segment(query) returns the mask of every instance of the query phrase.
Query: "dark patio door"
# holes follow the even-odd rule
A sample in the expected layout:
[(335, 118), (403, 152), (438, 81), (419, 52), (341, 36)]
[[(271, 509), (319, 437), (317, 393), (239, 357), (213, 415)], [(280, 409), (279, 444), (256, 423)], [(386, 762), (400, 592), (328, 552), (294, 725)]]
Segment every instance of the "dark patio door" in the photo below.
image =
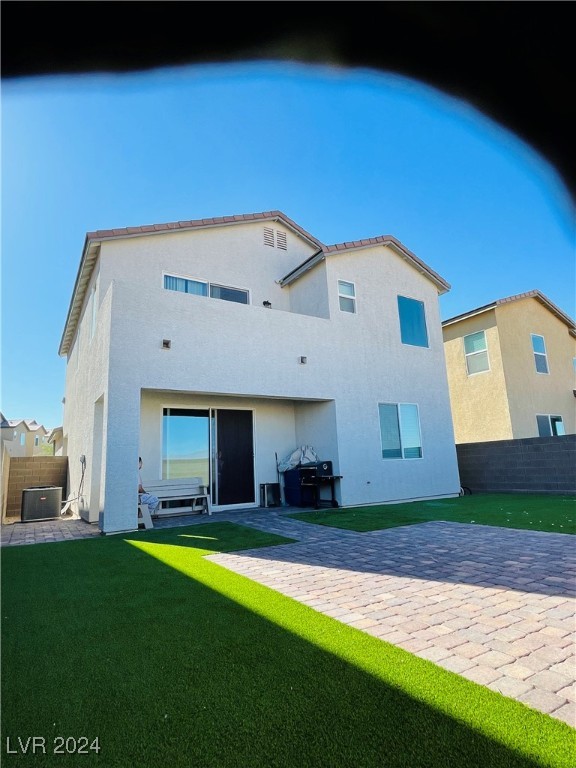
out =
[(213, 502), (216, 506), (239, 504), (251, 504), (255, 501), (254, 478), (253, 419), (252, 411), (242, 410), (216, 409), (214, 413), (215, 421), (213, 425), (215, 429), (215, 465), (213, 475)]

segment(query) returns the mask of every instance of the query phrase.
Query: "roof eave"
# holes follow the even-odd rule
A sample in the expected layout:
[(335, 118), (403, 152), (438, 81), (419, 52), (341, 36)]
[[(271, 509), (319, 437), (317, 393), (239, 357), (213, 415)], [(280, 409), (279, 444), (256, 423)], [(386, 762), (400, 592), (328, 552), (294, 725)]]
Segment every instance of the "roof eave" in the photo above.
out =
[(69, 353), (70, 346), (76, 332), (77, 324), (84, 301), (86, 287), (90, 281), (94, 265), (96, 263), (100, 250), (100, 241), (95, 241), (91, 239), (90, 235), (87, 234), (80, 264), (77, 275), (59, 348), (59, 355), (63, 356)]
[(278, 284), (282, 287), (289, 285), (296, 280), (302, 275), (314, 268), (319, 263), (324, 260), (326, 256), (323, 250), (319, 250), (282, 278), (278, 280)]
[(441, 325), (444, 327), (478, 315), (490, 310), (496, 309), (507, 304), (526, 299), (534, 299), (544, 306), (555, 316), (562, 322), (567, 325), (569, 332), (572, 336), (576, 336), (576, 326), (573, 320), (543, 294), (539, 290), (534, 290), (525, 293), (500, 299), (488, 304), (445, 320)]
[(439, 294), (447, 293), (452, 286), (395, 238), (391, 236), (381, 236), (376, 238), (348, 243), (343, 243), (327, 247), (325, 245), (321, 250), (314, 254), (277, 282), (283, 287), (288, 285), (331, 255), (340, 253), (369, 248), (377, 246), (389, 247), (421, 273), (435, 284)]
[(458, 322), (462, 320), (470, 318), (486, 312), (496, 308), (497, 304), (495, 302), (478, 308), (469, 312), (463, 313), (448, 319), (442, 322), (442, 327), (444, 327)]
[(400, 255), (403, 259), (409, 263), (419, 272), (430, 280), (436, 285), (439, 295), (449, 292), (452, 286), (407, 248), (401, 243), (391, 236), (384, 241), (384, 245), (389, 247)]

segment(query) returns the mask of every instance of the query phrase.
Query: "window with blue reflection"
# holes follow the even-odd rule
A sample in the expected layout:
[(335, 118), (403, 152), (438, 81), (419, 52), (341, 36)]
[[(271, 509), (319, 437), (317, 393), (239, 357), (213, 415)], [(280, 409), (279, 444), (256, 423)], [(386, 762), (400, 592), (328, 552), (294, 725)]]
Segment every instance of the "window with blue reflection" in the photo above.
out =
[(379, 403), (379, 410), (380, 428), (383, 459), (413, 459), (422, 458), (422, 446), (418, 406), (414, 404)]
[(397, 296), (402, 343), (413, 346), (428, 347), (428, 339), (424, 303), (420, 301), (402, 296)]

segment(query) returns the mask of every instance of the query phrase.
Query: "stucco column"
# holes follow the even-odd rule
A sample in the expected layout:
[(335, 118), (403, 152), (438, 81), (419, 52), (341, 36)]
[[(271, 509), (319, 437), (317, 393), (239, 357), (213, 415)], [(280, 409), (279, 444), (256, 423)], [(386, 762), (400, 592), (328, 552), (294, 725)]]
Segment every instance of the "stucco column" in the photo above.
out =
[(133, 531), (138, 529), (137, 491), (140, 418), (140, 390), (136, 387), (132, 388), (122, 387), (109, 394), (107, 411), (105, 415), (105, 432), (103, 444), (103, 462), (105, 470), (103, 474), (103, 511), (100, 517), (99, 526), (101, 531), (106, 534), (125, 531)]

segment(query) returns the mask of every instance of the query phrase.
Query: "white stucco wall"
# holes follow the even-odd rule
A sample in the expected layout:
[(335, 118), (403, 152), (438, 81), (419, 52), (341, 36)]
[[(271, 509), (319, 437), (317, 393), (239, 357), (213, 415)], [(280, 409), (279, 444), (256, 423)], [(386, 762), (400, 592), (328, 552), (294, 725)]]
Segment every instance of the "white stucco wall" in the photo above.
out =
[[(91, 522), (97, 522), (100, 513), (104, 507), (104, 479), (103, 462), (106, 451), (107, 414), (102, 416), (102, 435), (95, 435), (95, 417), (96, 403), (100, 400), (105, 412), (107, 409), (108, 395), (109, 347), (111, 327), (112, 287), (110, 287), (99, 306), (93, 335), (91, 307), (89, 312), (84, 312), (75, 343), (68, 360), (66, 375), (63, 427), (63, 440), (69, 460), (69, 490), (75, 497), (80, 494), (78, 506), (81, 515)], [(82, 477), (81, 455), (86, 457), (86, 469)], [(99, 488), (98, 498), (91, 498), (93, 488)], [(100, 456), (94, 457), (94, 451), (100, 449)]]
[[(333, 332), (332, 346), (336, 353), (331, 374), (339, 384), (335, 395), (338, 430), (343, 504), (361, 504), (457, 493), (460, 487), (456, 459), (437, 293), (432, 283), (388, 248), (379, 246), (335, 255), (327, 260), (328, 284)], [(378, 403), (413, 403), (419, 406), (423, 459), (382, 460)], [(398, 294), (424, 302), (429, 344), (428, 348), (405, 345), (401, 342), (397, 298)], [(356, 315), (339, 310), (337, 280), (355, 282), (357, 310)]]
[[(315, 249), (300, 237), (283, 227), (257, 222), (203, 229), (192, 232), (172, 232), (122, 240), (104, 241), (101, 247), (101, 291), (105, 292), (112, 280), (130, 280), (133, 285), (145, 288), (163, 288), (164, 273), (250, 291), (250, 304), (261, 307), (264, 301), (271, 301), (273, 308), (289, 310), (290, 297), (276, 282), (313, 253)], [(264, 225), (286, 232), (287, 250), (268, 246), (264, 242)]]
[[(100, 305), (95, 336), (90, 342), (85, 338), (87, 321), (81, 325), (78, 366), (68, 376), (64, 432), (69, 435), (71, 475), (77, 476), (75, 455), (92, 453), (94, 404), (101, 396), (102, 434), (101, 487), (98, 510), (104, 509), (104, 531), (129, 530), (136, 526), (134, 479), (137, 456), (142, 454), (149, 483), (160, 466), (162, 406), (181, 402), (187, 407), (250, 407), (254, 411), (256, 495), (260, 482), (276, 482), (275, 452), (280, 459), (302, 444), (314, 445), (321, 458), (333, 460), (336, 472), (344, 476), (339, 489), (341, 503), (347, 505), (456, 494), (459, 486), (436, 288), (429, 279), (383, 245), (332, 255), (294, 285), (282, 288), (275, 282), (311, 253), (310, 246), (289, 232), (287, 252), (262, 245), (262, 223), (231, 228), (130, 239), (103, 245), (100, 269)], [(407, 403), (419, 405), (423, 459), (382, 460), (377, 403)], [(248, 289), (252, 298), (249, 306), (164, 290), (163, 271)], [(429, 349), (401, 344), (397, 304), (398, 293), (425, 302)], [(337, 279), (356, 283), (357, 314), (339, 311)], [(162, 349), (162, 339), (170, 339), (171, 349)], [(272, 301), (272, 310), (262, 307), (263, 300)], [(96, 488), (87, 472), (86, 485)]]

